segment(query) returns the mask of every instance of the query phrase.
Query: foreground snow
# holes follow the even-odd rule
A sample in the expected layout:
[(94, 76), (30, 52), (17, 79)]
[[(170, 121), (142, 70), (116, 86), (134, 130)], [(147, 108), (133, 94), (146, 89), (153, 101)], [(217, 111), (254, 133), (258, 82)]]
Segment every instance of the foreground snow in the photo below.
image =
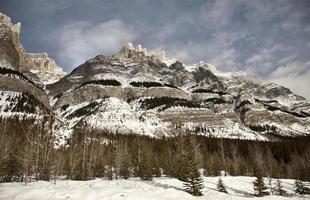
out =
[[(205, 189), (203, 191), (203, 197), (194, 197), (182, 190), (182, 183), (176, 179), (172, 178), (162, 177), (149, 182), (137, 179), (121, 180), (113, 180), (113, 181), (98, 179), (87, 181), (58, 180), (55, 186), (52, 181), (48, 182), (43, 181), (33, 182), (26, 186), (22, 183), (4, 183), (0, 184), (0, 199), (31, 200), (43, 200), (47, 199), (51, 200), (58, 199), (94, 200), (98, 199), (102, 200), (107, 199), (109, 200), (122, 199), (143, 200), (141, 199), (156, 200), (172, 200), (176, 199), (180, 200), (197, 199), (212, 199), (216, 200), (221, 199), (294, 199), (310, 199), (310, 195), (306, 196), (301, 196), (294, 194), (294, 180), (288, 179), (281, 180), (285, 189), (288, 193), (290, 197), (272, 196), (268, 196), (260, 198), (256, 198), (251, 195), (253, 192), (253, 185), (254, 177), (224, 177), (222, 178), (229, 194), (221, 193), (216, 190), (216, 184), (218, 180), (218, 177), (208, 177), (204, 178)], [(267, 185), (267, 179), (265, 179), (266, 183)]]

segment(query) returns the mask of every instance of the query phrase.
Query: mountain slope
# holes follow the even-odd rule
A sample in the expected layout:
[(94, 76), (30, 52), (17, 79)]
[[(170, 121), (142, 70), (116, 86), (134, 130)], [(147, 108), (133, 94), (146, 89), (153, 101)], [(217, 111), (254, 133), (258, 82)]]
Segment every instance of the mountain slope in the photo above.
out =
[[(115, 133), (148, 135), (154, 137), (173, 136), (181, 132), (187, 132), (208, 137), (260, 140), (277, 140), (283, 137), (296, 137), (310, 135), (310, 104), (308, 100), (293, 93), (288, 89), (277, 84), (264, 82), (244, 72), (231, 73), (218, 71), (215, 66), (202, 62), (188, 66), (174, 59), (170, 59), (165, 56), (164, 51), (150, 53), (140, 45), (134, 47), (132, 43), (125, 44), (119, 52), (109, 56), (99, 55), (87, 61), (76, 68), (69, 74), (63, 77), (63, 71), (45, 54), (30, 54), (25, 51), (19, 41), (20, 24), (13, 25), (8, 17), (1, 13), (0, 18), (0, 92), (1, 96), (0, 100), (1, 116), (7, 117), (24, 114), (36, 118), (40, 116), (51, 116), (55, 121), (53, 126), (54, 132), (58, 139), (57, 143), (63, 145), (75, 130), (79, 127), (89, 127)], [(57, 80), (61, 79), (51, 84), (47, 84), (47, 80)]]
[[(98, 56), (87, 61), (75, 69), (68, 75), (56, 83), (47, 86), (50, 95), (53, 96), (54, 108), (64, 122), (71, 125), (65, 127), (72, 132), (76, 126), (81, 125), (120, 133), (133, 134), (143, 134), (151, 136), (173, 135), (180, 130), (211, 137), (235, 138), (240, 139), (263, 140), (277, 139), (281, 137), (292, 137), (308, 135), (310, 128), (309, 102), (304, 98), (294, 94), (288, 89), (272, 83), (265, 83), (243, 72), (233, 73), (226, 73), (218, 71), (213, 65), (201, 62), (192, 66), (186, 66), (178, 61), (167, 66), (165, 61), (141, 51), (141, 47), (130, 47), (130, 53), (120, 53), (110, 56)], [(126, 44), (120, 52), (124, 51), (131, 44)], [(73, 113), (79, 113), (77, 118)]]
[[(40, 120), (47, 117), (51, 114), (51, 108), (48, 95), (44, 89), (45, 86), (43, 77), (47, 75), (49, 71), (56, 71), (54, 78), (59, 78), (63, 76), (63, 70), (57, 66), (56, 63), (45, 54), (30, 54), (26, 52), (19, 40), (21, 27), (20, 23), (12, 24), (10, 18), (1, 13), (0, 14), (0, 95), (0, 118), (10, 119), (16, 118), (21, 121), (26, 120)], [(45, 74), (42, 76), (39, 74)]]

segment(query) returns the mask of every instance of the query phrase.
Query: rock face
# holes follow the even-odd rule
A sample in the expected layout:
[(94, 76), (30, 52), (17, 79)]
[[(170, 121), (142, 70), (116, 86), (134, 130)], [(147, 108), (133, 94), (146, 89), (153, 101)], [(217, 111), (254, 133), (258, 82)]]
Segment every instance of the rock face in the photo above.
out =
[(52, 108), (50, 106), (49, 100), (45, 92), (41, 90), (39, 89), (41, 88), (36, 87), (27, 81), (23, 80), (18, 80), (15, 78), (3, 76), (0, 75), (0, 91), (10, 91), (24, 93), (29, 94), (34, 97), (40, 102), (48, 109)]
[[(63, 117), (63, 121), (69, 121), (71, 131), (78, 126), (87, 124), (97, 128), (108, 129), (113, 132), (130, 134), (138, 130), (139, 134), (144, 134), (154, 136), (164, 135), (168, 136), (174, 134), (180, 130), (188, 130), (193, 133), (213, 137), (259, 140), (272, 140), (281, 137), (294, 137), (308, 135), (310, 130), (310, 123), (309, 102), (302, 97), (294, 94), (286, 88), (272, 83), (264, 83), (244, 72), (232, 73), (219, 72), (214, 65), (202, 62), (189, 67), (177, 61), (169, 66), (156, 57), (148, 54), (146, 49), (127, 43), (118, 53), (111, 56), (98, 56), (85, 62), (74, 70), (67, 76), (56, 83), (47, 86), (50, 95), (54, 97), (54, 109)], [(106, 125), (112, 119), (114, 126)], [(85, 113), (79, 116), (75, 113)], [(114, 107), (116, 112), (112, 113)]]
[(118, 53), (113, 55), (113, 57), (120, 58), (124, 58), (139, 59), (144, 60), (148, 58), (146, 57), (150, 57), (154, 59), (158, 59), (158, 60), (162, 61), (166, 60), (166, 55), (164, 50), (158, 50), (154, 52), (149, 52), (145, 49), (147, 48), (143, 48), (142, 45), (137, 45), (136, 47), (130, 42), (126, 43), (124, 45)]
[(75, 91), (65, 94), (59, 98), (60, 99), (56, 102), (55, 107), (61, 107), (65, 105), (75, 105), (80, 104), (84, 102), (90, 102), (94, 101), (98, 99), (103, 99), (107, 97), (114, 97), (122, 100), (126, 100), (126, 96), (124, 92), (123, 88), (116, 86), (112, 86), (92, 85), (86, 85), (81, 88), (75, 90)]
[(49, 58), (46, 53), (27, 53), (22, 45), (19, 40), (20, 35), (21, 23), (12, 24), (11, 19), (7, 16), (1, 13), (0, 14), (0, 67), (14, 69), (23, 72), (29, 72), (35, 74), (42, 82), (47, 83), (55, 82), (64, 76), (65, 76), (65, 72), (57, 65), (53, 59)]
[(19, 43), (20, 27), (21, 27), (20, 23), (18, 23), (14, 25), (11, 23), (11, 19), (5, 15), (1, 13), (0, 14), (0, 67), (3, 67), (19, 70), (19, 66), (22, 48)]
[(26, 53), (24, 57), (23, 62), (19, 65), (23, 67), (23, 70), (29, 71), (32, 73), (36, 74), (39, 78), (44, 84), (48, 84), (56, 82), (66, 75), (66, 74), (56, 63), (53, 59), (49, 58), (47, 53)]
[(52, 113), (48, 95), (44, 89), (44, 84), (45, 80), (52, 80), (56, 81), (64, 76), (64, 72), (57, 65), (53, 60), (49, 58), (47, 54), (37, 54), (27, 53), (20, 42), (20, 33), (21, 25), (20, 23), (12, 24), (11, 19), (7, 16), (1, 13), (0, 14), (0, 117), (13, 118), (17, 117), (22, 120), (27, 119), (41, 119), (48, 116)]

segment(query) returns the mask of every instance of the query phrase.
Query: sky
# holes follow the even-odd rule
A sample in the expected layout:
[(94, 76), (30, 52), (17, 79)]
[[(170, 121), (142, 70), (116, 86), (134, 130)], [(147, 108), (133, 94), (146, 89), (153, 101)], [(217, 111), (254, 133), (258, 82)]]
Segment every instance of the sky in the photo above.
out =
[(130, 41), (136, 44), (141, 44), (150, 50), (164, 49), (169, 57), (174, 57), (186, 64), (191, 64), (203, 61), (213, 64), (221, 71), (245, 71), (262, 79), (275, 82), (289, 88), (295, 93), (310, 99), (310, 0), (112, 0), (0, 0), (0, 12), (10, 16), (14, 23), (21, 22), (22, 26), (21, 41), (28, 52), (47, 52), (65, 71), (69, 72), (83, 62), (99, 54), (110, 55), (117, 52), (125, 42)]

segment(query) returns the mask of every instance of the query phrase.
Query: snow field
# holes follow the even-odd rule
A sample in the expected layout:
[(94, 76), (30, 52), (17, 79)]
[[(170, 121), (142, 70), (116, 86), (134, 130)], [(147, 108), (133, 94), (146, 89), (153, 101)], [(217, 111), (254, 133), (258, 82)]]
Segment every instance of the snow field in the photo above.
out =
[[(234, 177), (228, 176), (222, 178), (228, 192), (227, 194), (216, 191), (216, 185), (219, 178), (217, 177), (204, 177), (204, 183), (203, 196), (199, 197), (195, 197), (183, 191), (182, 190), (182, 182), (174, 178), (163, 177), (159, 178), (154, 178), (153, 181), (142, 181), (137, 178), (133, 178), (126, 180), (112, 180), (98, 179), (87, 181), (57, 180), (56, 185), (54, 185), (53, 181), (48, 182), (44, 181), (32, 182), (26, 186), (24, 183), (4, 183), (0, 184), (0, 200), (7, 200), (12, 199), (19, 200), (58, 200), (63, 199), (86, 200), (125, 200), (159, 200), (189, 200), (193, 199), (198, 200), (203, 199), (217, 200), (221, 199), (226, 200), (259, 199), (263, 200), (268, 199), (274, 199), (278, 200), (285, 199), (310, 199), (310, 195), (306, 196), (302, 196), (294, 194), (294, 180), (290, 179), (282, 179), (281, 181), (284, 188), (288, 193), (289, 197), (283, 197), (275, 195), (260, 197), (260, 198), (252, 196), (254, 192), (252, 183), (255, 179), (255, 177)], [(273, 178), (273, 185), (276, 185), (276, 180)], [(265, 179), (266, 186), (268, 181), (266, 177)]]

